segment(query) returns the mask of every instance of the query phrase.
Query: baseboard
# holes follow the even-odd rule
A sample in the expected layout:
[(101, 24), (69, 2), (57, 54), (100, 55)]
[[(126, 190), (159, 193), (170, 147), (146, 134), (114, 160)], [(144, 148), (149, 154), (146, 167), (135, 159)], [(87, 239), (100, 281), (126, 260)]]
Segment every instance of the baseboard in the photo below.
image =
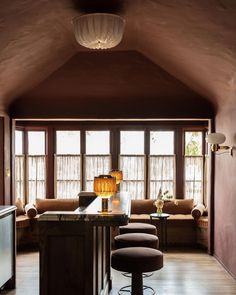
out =
[(213, 254), (213, 258), (214, 256), (215, 258), (222, 266), (230, 275), (230, 277), (231, 275), (233, 279), (236, 280), (236, 277), (224, 264), (216, 254)]

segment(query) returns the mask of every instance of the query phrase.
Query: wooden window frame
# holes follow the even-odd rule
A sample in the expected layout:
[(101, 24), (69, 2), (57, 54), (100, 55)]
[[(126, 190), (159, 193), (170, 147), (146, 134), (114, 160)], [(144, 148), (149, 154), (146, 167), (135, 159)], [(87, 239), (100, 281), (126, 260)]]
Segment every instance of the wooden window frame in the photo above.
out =
[[(110, 143), (111, 165), (113, 169), (118, 168), (120, 149), (120, 130), (140, 131), (144, 131), (144, 152), (146, 157), (145, 168), (145, 198), (149, 198), (148, 165), (148, 159), (150, 155), (150, 131), (174, 131), (174, 152), (176, 159), (176, 164), (175, 179), (176, 185), (175, 190), (177, 198), (184, 198), (184, 131), (202, 131), (204, 135), (208, 129), (209, 120), (196, 120), (183, 120), (143, 121), (89, 121), (25, 121), (23, 120), (15, 121), (16, 125), (15, 130), (24, 130), (24, 152), (27, 152), (27, 144), (26, 131), (45, 131), (46, 157), (46, 198), (55, 198), (54, 173), (54, 157), (56, 150), (56, 131), (63, 130), (79, 130), (81, 133), (81, 173), (82, 179), (81, 190), (84, 190), (85, 186), (84, 171), (84, 163), (83, 156), (85, 153), (85, 131), (90, 130), (110, 130)], [(203, 148), (204, 166), (205, 164), (205, 160), (206, 144), (203, 135)]]

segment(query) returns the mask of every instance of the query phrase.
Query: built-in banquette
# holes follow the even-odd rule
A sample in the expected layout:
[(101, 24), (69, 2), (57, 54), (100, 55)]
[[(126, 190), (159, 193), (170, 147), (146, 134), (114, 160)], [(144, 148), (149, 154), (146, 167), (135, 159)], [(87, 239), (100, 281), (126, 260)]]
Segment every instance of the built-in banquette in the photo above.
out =
[[(163, 212), (171, 214), (167, 221), (167, 242), (168, 246), (199, 246), (207, 248), (207, 242), (208, 218), (205, 214), (202, 216), (195, 214), (197, 208), (194, 204), (192, 199), (187, 200), (177, 200), (177, 203), (172, 201), (166, 202), (164, 204)], [(91, 199), (81, 197), (74, 199), (36, 199), (35, 205), (34, 207), (30, 207), (26, 215), (22, 210), (18, 210), (17, 223), (17, 246), (20, 247), (27, 245), (37, 245), (39, 240), (38, 223), (38, 219), (41, 214), (47, 211), (73, 211), (79, 207), (86, 207), (93, 200), (93, 196)], [(150, 214), (156, 212), (156, 208), (153, 204), (154, 200), (131, 200), (131, 209), (130, 222), (137, 222), (152, 223), (157, 226), (158, 234), (160, 237), (160, 220), (156, 219), (150, 220)], [(114, 235), (118, 234), (118, 229), (114, 229), (113, 234)]]
[[(168, 246), (201, 246), (205, 248), (207, 247), (207, 234), (208, 216), (201, 216), (202, 212), (198, 208), (198, 206), (194, 206), (194, 202), (193, 199), (178, 199), (174, 201), (165, 201), (164, 203), (163, 212), (170, 215), (167, 221), (167, 242)], [(160, 236), (160, 219), (150, 219), (150, 214), (155, 213), (157, 209), (154, 204), (154, 200), (131, 200), (131, 211), (130, 222), (138, 222), (151, 223), (157, 226), (158, 236)]]

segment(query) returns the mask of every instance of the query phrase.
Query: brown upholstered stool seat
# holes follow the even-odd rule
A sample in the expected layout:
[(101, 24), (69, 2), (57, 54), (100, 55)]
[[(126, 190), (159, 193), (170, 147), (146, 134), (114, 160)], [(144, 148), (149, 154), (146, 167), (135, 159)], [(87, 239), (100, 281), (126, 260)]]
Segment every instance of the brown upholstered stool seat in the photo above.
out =
[(159, 242), (158, 237), (152, 234), (138, 233), (129, 233), (125, 234), (119, 235), (114, 238), (115, 246), (116, 249), (131, 247), (144, 247), (157, 249), (159, 245)]
[(155, 235), (157, 235), (157, 230), (155, 226), (150, 224), (144, 223), (129, 223), (128, 225), (122, 226), (119, 227), (120, 234), (133, 233), (145, 233)]
[(119, 271), (132, 273), (132, 280), (131, 295), (143, 295), (143, 283), (142, 272), (150, 272), (161, 269), (163, 266), (163, 254), (158, 250), (150, 248), (142, 247), (130, 247), (128, 248), (124, 248), (116, 250), (112, 253), (111, 262), (111, 266), (115, 269)]

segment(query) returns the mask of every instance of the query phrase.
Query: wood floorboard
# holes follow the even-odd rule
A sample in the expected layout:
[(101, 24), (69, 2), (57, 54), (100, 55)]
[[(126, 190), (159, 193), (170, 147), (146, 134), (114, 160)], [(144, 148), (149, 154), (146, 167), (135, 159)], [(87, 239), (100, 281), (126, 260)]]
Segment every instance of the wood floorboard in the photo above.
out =
[[(236, 295), (236, 282), (217, 261), (215, 258), (201, 251), (182, 251), (170, 250), (164, 254), (164, 268), (161, 270), (154, 273), (152, 277), (144, 279), (144, 283), (154, 288), (159, 295), (212, 295)], [(4, 291), (0, 292), (1, 295), (5, 294), (12, 295), (39, 295), (39, 255), (37, 251), (18, 252), (17, 259), (17, 272), (16, 289), (12, 291)], [(113, 289), (110, 295), (116, 295), (119, 288), (130, 283), (130, 279), (123, 276), (118, 272), (113, 270), (112, 272), (113, 278)]]

